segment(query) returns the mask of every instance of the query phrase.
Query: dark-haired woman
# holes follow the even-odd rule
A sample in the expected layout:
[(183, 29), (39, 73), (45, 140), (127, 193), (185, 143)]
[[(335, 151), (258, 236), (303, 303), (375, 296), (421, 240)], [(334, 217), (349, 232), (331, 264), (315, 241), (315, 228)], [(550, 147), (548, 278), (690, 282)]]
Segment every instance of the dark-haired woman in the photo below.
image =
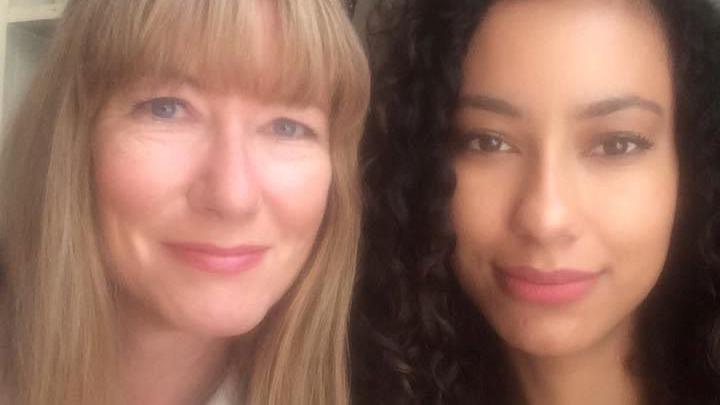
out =
[(720, 404), (720, 226), (720, 11), (705, 0), (590, 1), (405, 1), (391, 8), (376, 89), (373, 118), (365, 147), (367, 205), (365, 252), (355, 308), (355, 391), (357, 403), (589, 405), (662, 404)]

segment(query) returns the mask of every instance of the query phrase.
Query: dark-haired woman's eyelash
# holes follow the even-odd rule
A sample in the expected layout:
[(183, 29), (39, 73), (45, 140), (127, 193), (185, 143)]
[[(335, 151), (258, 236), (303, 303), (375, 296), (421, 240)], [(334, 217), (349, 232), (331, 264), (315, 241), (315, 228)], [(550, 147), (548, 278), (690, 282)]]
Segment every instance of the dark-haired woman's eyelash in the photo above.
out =
[(620, 158), (626, 156), (635, 155), (654, 148), (654, 143), (648, 138), (642, 135), (632, 132), (612, 132), (604, 135), (600, 138), (600, 141), (595, 143), (587, 155), (593, 156), (611, 158)]
[(493, 131), (484, 131), (471, 131), (460, 134), (457, 138), (455, 146), (456, 151), (460, 152), (479, 153), (489, 154), (492, 153), (511, 153), (516, 151), (515, 147), (508, 143), (501, 134)]
[(177, 119), (180, 114), (184, 113), (187, 108), (187, 104), (184, 100), (174, 97), (155, 97), (136, 103), (133, 108), (133, 113), (140, 114), (147, 114), (157, 120), (170, 120)]

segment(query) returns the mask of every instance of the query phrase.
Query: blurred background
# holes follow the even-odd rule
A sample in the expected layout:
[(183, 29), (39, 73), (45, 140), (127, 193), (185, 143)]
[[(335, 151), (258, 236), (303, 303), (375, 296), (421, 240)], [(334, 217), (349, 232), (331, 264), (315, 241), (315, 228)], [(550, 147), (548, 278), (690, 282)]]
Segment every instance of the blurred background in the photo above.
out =
[[(13, 112), (26, 90), (38, 64), (45, 52), (57, 20), (61, 14), (66, 0), (0, 0), (0, 128), (4, 128)], [(367, 18), (372, 8), (377, 2), (386, 0), (343, 0), (353, 15), (353, 21), (360, 34), (364, 39)], [(720, 7), (720, 0), (714, 0)], [(5, 131), (0, 131), (0, 143), (2, 140), (1, 134)]]

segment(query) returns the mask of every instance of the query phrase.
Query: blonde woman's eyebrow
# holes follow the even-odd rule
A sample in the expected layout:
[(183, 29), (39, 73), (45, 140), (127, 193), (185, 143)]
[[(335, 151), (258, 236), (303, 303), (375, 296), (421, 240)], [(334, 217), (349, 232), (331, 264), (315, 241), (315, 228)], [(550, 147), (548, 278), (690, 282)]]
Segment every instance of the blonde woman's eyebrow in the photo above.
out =
[(197, 78), (175, 71), (165, 71), (155, 74), (147, 75), (139, 77), (129, 88), (129, 90), (136, 91), (136, 90), (163, 89), (178, 89), (183, 87), (187, 87), (196, 90), (205, 89), (203, 85)]

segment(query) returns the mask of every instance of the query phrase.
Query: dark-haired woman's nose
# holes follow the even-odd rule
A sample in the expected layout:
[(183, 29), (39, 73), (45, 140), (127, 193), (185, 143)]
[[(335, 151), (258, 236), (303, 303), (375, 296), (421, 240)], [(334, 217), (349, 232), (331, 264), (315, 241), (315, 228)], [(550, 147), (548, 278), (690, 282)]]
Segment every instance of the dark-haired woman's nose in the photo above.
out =
[(564, 168), (562, 160), (557, 157), (541, 156), (528, 163), (523, 173), (524, 178), (515, 197), (515, 204), (512, 211), (511, 226), (513, 232), (528, 243), (548, 247), (555, 247), (571, 244), (578, 238), (580, 230), (577, 220), (577, 204), (579, 200), (577, 193), (577, 189), (574, 185), (573, 172)]

